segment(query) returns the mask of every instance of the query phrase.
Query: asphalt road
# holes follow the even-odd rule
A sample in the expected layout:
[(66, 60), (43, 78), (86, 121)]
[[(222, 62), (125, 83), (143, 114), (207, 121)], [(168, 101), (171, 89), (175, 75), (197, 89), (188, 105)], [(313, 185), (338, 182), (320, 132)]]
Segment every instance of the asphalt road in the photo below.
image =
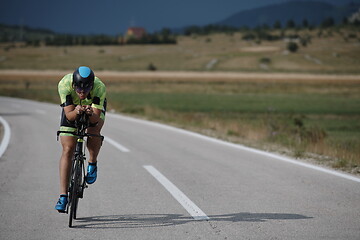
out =
[(0, 115), (9, 124), (11, 131), (10, 143), (0, 159), (0, 239), (274, 239), (360, 239), (360, 179), (336, 175), (330, 171), (300, 165), (273, 155), (251, 150), (164, 126), (109, 113), (103, 131), (106, 138), (99, 157), (98, 181), (86, 189), (84, 199), (80, 200), (78, 218), (71, 229), (67, 227), (68, 215), (58, 213), (54, 209), (59, 189), (58, 165), (61, 149), (60, 143), (55, 140), (61, 108), (57, 105), (0, 97)]

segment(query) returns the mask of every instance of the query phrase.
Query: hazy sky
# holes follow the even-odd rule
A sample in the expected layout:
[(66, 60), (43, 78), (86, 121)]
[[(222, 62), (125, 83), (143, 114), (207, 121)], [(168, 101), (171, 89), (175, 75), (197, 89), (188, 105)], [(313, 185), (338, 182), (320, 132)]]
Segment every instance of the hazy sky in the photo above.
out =
[[(267, 5), (289, 1), (290, 0), (0, 0), (0, 23), (22, 25), (27, 25), (31, 27), (50, 29), (57, 32), (66, 33), (80, 33), (84, 34), (93, 33), (102, 33), (114, 35), (119, 34), (123, 34), (129, 26), (140, 26), (144, 27), (149, 31), (159, 30), (165, 27), (173, 28), (182, 27), (193, 24), (197, 25), (208, 24), (220, 21), (239, 11)], [(342, 4), (351, 0), (319, 0), (338, 4)]]

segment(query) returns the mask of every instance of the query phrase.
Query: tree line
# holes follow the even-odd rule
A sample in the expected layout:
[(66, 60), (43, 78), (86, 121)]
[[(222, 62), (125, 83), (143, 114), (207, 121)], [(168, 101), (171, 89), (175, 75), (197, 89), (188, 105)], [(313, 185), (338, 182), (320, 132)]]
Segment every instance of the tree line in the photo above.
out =
[(63, 46), (80, 45), (84, 46), (89, 45), (99, 45), (97, 46), (106, 45), (113, 45), (136, 44), (176, 44), (176, 37), (171, 34), (170, 30), (165, 29), (160, 32), (151, 34), (146, 34), (139, 39), (135, 38), (129, 38), (121, 36), (97, 35), (57, 35), (50, 37), (45, 38), (44, 44), (50, 46)]
[(296, 23), (293, 19), (288, 20), (284, 25), (279, 21), (275, 21), (272, 26), (268, 24), (264, 24), (251, 28), (246, 26), (238, 27), (234, 27), (224, 26), (212, 24), (204, 26), (197, 26), (195, 25), (187, 27), (184, 31), (184, 35), (188, 35), (187, 36), (195, 34), (200, 35), (208, 35), (214, 33), (224, 33), (245, 32), (251, 30), (257, 31), (276, 30), (288, 30), (293, 29), (297, 30), (306, 29), (312, 30), (316, 28), (324, 29), (333, 27), (338, 26), (351, 26), (360, 27), (360, 21), (356, 20), (353, 22), (349, 22), (347, 18), (344, 18), (342, 22), (337, 25), (333, 17), (328, 17), (323, 20), (318, 26), (310, 24), (308, 20), (304, 19), (301, 23)]
[(170, 29), (166, 28), (158, 32), (152, 33), (148, 33), (139, 39), (133, 38), (129, 38), (125, 36), (116, 36), (101, 34), (93, 35), (63, 34), (55, 33), (49, 30), (35, 29), (25, 26), (12, 26), (0, 24), (0, 42), (25, 42), (26, 45), (35, 46), (45, 45), (48, 46), (74, 46), (78, 45), (82, 46), (91, 45), (112, 45), (135, 44), (177, 44), (176, 36), (172, 34)]
[(301, 23), (297, 23), (293, 20), (288, 20), (284, 25), (279, 21), (274, 22), (272, 26), (265, 24), (252, 28), (246, 27), (238, 27), (222, 26), (213, 24), (202, 26), (195, 25), (187, 27), (180, 33), (173, 33), (169, 28), (165, 28), (158, 32), (147, 34), (140, 38), (128, 38), (125, 36), (114, 36), (101, 34), (97, 35), (60, 34), (44, 29), (33, 29), (26, 26), (12, 26), (0, 24), (0, 42), (15, 42), (19, 41), (24, 42), (28, 45), (35, 46), (45, 45), (50, 46), (62, 46), (85, 45), (112, 45), (135, 44), (177, 44), (177, 35), (183, 35), (187, 36), (194, 35), (208, 35), (214, 33), (223, 33), (232, 34), (236, 32), (242, 32), (242, 38), (245, 40), (262, 40), (273, 41), (285, 38), (299, 38), (295, 35), (285, 35), (284, 31), (279, 34), (275, 34), (272, 30), (287, 30), (292, 29), (296, 30), (307, 29), (311, 30), (317, 28), (324, 29), (339, 26), (349, 26), (360, 27), (360, 20), (349, 22), (346, 17), (341, 23), (337, 24), (333, 18), (330, 17), (323, 20), (320, 25), (316, 26), (310, 24), (308, 20), (304, 19)]

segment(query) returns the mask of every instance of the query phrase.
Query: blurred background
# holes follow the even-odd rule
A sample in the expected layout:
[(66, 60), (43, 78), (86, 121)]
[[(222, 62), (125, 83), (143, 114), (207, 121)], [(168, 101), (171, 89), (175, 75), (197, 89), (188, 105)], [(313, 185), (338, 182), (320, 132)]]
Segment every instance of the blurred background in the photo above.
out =
[(90, 66), (106, 85), (110, 111), (166, 123), (218, 138), (274, 152), (344, 170), (356, 174), (360, 173), (360, 1), (334, 0), (301, 1), (275, 0), (207, 0), (189, 1), (144, 0), (122, 1), (109, 0), (49, 1), (1, 0), (0, 14), (0, 95), (46, 101), (58, 104), (57, 83), (66, 74), (83, 65)]

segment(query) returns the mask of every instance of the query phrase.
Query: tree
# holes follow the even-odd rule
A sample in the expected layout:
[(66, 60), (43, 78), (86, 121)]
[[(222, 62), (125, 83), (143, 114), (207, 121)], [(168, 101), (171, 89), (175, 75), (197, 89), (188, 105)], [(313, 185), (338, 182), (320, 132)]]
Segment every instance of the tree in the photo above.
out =
[(342, 22), (343, 24), (344, 25), (348, 25), (349, 22), (347, 17), (344, 17)]
[(161, 30), (161, 34), (164, 36), (167, 35), (167, 36), (171, 35), (171, 30), (168, 28), (164, 28)]
[(295, 28), (296, 26), (295, 22), (292, 20), (288, 20), (286, 26), (287, 28), (292, 29), (290, 28)]
[(296, 52), (298, 50), (298, 46), (297, 43), (293, 42), (289, 42), (287, 45), (287, 49), (291, 52)]
[(326, 28), (331, 27), (335, 25), (335, 22), (333, 18), (331, 17), (327, 17), (329, 18), (324, 19), (322, 23), (321, 22), (321, 27)]
[(309, 26), (308, 20), (306, 19), (304, 19), (302, 23), (302, 24), (304, 28), (308, 28)]
[(274, 23), (273, 28), (274, 29), (281, 29), (282, 27), (281, 22), (278, 20)]
[(199, 34), (200, 32), (200, 27), (199, 27), (195, 25), (189, 27), (188, 26), (185, 30), (184, 34), (187, 36), (189, 36), (193, 34)]

